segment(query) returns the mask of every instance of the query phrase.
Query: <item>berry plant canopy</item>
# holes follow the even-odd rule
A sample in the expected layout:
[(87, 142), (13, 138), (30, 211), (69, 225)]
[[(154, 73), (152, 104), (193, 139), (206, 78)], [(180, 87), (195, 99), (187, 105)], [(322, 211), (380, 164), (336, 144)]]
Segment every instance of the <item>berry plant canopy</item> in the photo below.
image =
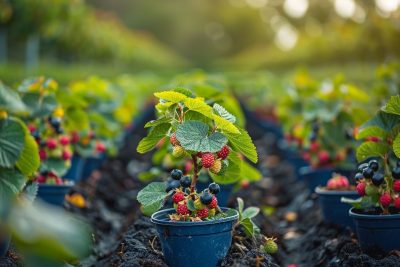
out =
[[(194, 96), (190, 90), (180, 88), (175, 90), (159, 92), (154, 94), (160, 101), (155, 107), (158, 112), (158, 119), (148, 122), (144, 127), (151, 128), (147, 136), (141, 140), (137, 148), (138, 153), (145, 153), (156, 147), (159, 142), (168, 138), (173, 146), (173, 156), (186, 157), (192, 160), (194, 168), (191, 181), (190, 190), (195, 192), (198, 175), (202, 168), (207, 169), (210, 176), (214, 181), (222, 184), (233, 183), (239, 180), (243, 169), (249, 169), (249, 164), (243, 160), (243, 156), (255, 164), (258, 160), (257, 152), (252, 140), (247, 131), (236, 124), (236, 118), (217, 102), (211, 106), (204, 98)], [(167, 197), (173, 194), (173, 190), (166, 192), (166, 184), (161, 182), (153, 182), (144, 188), (138, 195), (138, 201), (142, 204), (142, 208), (145, 213), (150, 214), (161, 208)]]

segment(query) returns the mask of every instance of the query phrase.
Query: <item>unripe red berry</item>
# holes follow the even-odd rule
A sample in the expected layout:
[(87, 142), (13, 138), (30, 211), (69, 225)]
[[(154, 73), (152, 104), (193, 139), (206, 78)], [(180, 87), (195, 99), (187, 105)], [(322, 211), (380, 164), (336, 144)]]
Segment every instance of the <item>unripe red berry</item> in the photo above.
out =
[(393, 190), (397, 192), (400, 192), (400, 180), (396, 180), (395, 182), (394, 180), (393, 186)]
[(226, 145), (225, 144), (222, 148), (217, 154), (218, 157), (223, 160), (227, 158), (229, 154), (230, 150), (228, 146)]
[(45, 160), (46, 160), (47, 156), (47, 152), (44, 150), (40, 150), (39, 152), (39, 156), (42, 161)]
[(64, 146), (68, 145), (70, 141), (70, 138), (69, 137), (64, 135), (65, 136), (61, 136), (59, 139), (60, 144)]
[(189, 214), (189, 210), (186, 205), (187, 204), (178, 204), (176, 208), (177, 213), (181, 215), (185, 215)]
[(185, 197), (183, 193), (181, 192), (177, 192), (173, 195), (172, 199), (175, 204), (177, 204), (185, 199)]
[(209, 168), (213, 165), (215, 158), (213, 153), (204, 153), (202, 157), (202, 158), (201, 162), (203, 167), (205, 168)]
[(218, 204), (218, 200), (217, 199), (214, 195), (210, 204), (207, 206), (211, 209), (215, 209), (216, 208)]
[(396, 198), (394, 201), (394, 205), (396, 209), (400, 209), (400, 197)]
[(103, 142), (96, 142), (96, 147), (95, 145), (96, 152), (101, 153), (105, 152), (106, 151), (106, 147)]
[(196, 213), (199, 218), (203, 219), (208, 217), (209, 212), (208, 208), (203, 208), (205, 209), (198, 210)]
[(391, 194), (385, 193), (383, 194), (382, 194), (380, 198), (380, 202), (383, 207), (387, 207), (391, 204), (392, 200), (391, 196), (389, 195)]
[(62, 157), (66, 162), (66, 160), (70, 160), (72, 157), (72, 153), (68, 150), (64, 150), (62, 153)]
[(51, 150), (56, 148), (57, 146), (57, 141), (55, 139), (51, 138), (50, 138), (46, 141), (46, 145), (50, 150), (51, 148)]
[(356, 189), (359, 195), (361, 196), (365, 196), (365, 192), (366, 184), (364, 182), (360, 182), (362, 183), (357, 184)]

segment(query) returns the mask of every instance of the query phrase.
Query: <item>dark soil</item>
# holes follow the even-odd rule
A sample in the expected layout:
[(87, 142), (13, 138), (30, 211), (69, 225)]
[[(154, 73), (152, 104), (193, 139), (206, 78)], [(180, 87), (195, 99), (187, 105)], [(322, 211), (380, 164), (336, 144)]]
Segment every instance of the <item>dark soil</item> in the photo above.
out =
[[(230, 206), (235, 207), (235, 199), (238, 195), (243, 198), (246, 206), (255, 205), (273, 211), (271, 215), (261, 214), (255, 220), (265, 235), (276, 237), (279, 247), (279, 252), (272, 256), (259, 251), (261, 240), (247, 238), (239, 228), (235, 230), (233, 243), (228, 255), (220, 266), (262, 266), (266, 267), (285, 266), (298, 267), (327, 266), (331, 267), (400, 266), (400, 258), (397, 252), (385, 255), (374, 252), (367, 255), (362, 252), (353, 233), (346, 229), (341, 229), (331, 225), (324, 224), (321, 219), (315, 196), (309, 193), (304, 185), (295, 178), (291, 164), (281, 157), (275, 136), (266, 132), (255, 124), (248, 125), (251, 135), (257, 137), (256, 144), (259, 149), (260, 159), (259, 167), (264, 176), (262, 180), (235, 194), (230, 201)], [(82, 210), (67, 204), (66, 208), (72, 212), (84, 216), (94, 227), (94, 248), (91, 256), (80, 262), (79, 266), (166, 266), (155, 229), (147, 217), (142, 216), (135, 198), (142, 185), (136, 178), (137, 173), (150, 167), (150, 155), (139, 155), (135, 152), (136, 144), (145, 133), (142, 122), (150, 119), (151, 113), (140, 122), (136, 122), (136, 126), (127, 139), (126, 144), (117, 158), (108, 160), (99, 172), (95, 172), (89, 180), (76, 186), (75, 190), (83, 194), (87, 199), (88, 207)], [(16, 254), (9, 253), (5, 259), (0, 260), (0, 266), (19, 266)]]

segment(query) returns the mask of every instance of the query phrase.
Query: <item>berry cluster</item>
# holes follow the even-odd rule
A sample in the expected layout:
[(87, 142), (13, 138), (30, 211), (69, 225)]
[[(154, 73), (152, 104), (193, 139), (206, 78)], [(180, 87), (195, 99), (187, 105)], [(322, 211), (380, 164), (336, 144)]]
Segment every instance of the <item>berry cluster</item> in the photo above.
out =
[[(216, 153), (206, 152), (199, 152), (196, 156), (201, 159), (201, 164), (203, 168), (209, 169), (209, 171), (215, 174), (222, 174), (225, 170), (227, 166), (223, 161), (228, 157), (230, 152), (230, 148), (225, 144), (221, 149), (221, 150)], [(170, 142), (173, 146), (173, 150), (172, 155), (177, 158), (183, 157), (186, 153), (185, 149), (181, 146), (178, 140), (177, 141), (176, 133), (172, 133), (170, 137)]]
[(400, 161), (397, 162), (396, 167), (392, 169), (391, 174), (384, 174), (379, 171), (380, 166), (377, 160), (372, 160), (367, 163), (360, 164), (358, 168), (358, 172), (356, 173), (355, 178), (357, 182), (356, 190), (360, 196), (367, 196), (373, 198), (379, 199), (379, 203), (385, 214), (388, 212), (388, 208), (393, 204), (396, 209), (400, 209)]
[(77, 131), (73, 131), (70, 135), (71, 137), (71, 144), (75, 145), (76, 146), (81, 147), (84, 149), (89, 149), (90, 153), (94, 155), (100, 154), (105, 152), (107, 149), (105, 144), (101, 141), (97, 139), (95, 133), (92, 131), (87, 132), (89, 133), (82, 134), (82, 137)]
[(35, 181), (41, 184), (58, 185), (62, 185), (68, 182), (65, 181), (55, 173), (51, 171), (42, 171), (35, 177)]
[(174, 193), (172, 199), (176, 213), (170, 216), (170, 220), (181, 221), (199, 221), (211, 218), (217, 214), (219, 209), (218, 206), (218, 201), (216, 196), (220, 191), (220, 186), (215, 183), (211, 183), (208, 188), (199, 194), (196, 191), (192, 192), (189, 188), (191, 185), (191, 177), (183, 175), (182, 171), (175, 169), (171, 173), (171, 178), (167, 182), (167, 193), (174, 189)]
[(346, 177), (339, 174), (334, 174), (332, 178), (328, 180), (327, 184), (326, 189), (331, 190), (349, 190), (351, 186), (350, 185), (349, 181)]

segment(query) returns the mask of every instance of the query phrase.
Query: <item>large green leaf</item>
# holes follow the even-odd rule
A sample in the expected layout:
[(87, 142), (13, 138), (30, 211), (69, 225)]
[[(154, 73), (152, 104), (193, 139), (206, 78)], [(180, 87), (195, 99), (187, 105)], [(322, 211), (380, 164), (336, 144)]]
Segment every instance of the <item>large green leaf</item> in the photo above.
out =
[(218, 132), (213, 133), (210, 135), (208, 135), (209, 129), (208, 125), (201, 122), (195, 121), (186, 121), (182, 124), (178, 125), (176, 133), (176, 136), (182, 147), (188, 150), (202, 152), (216, 152), (220, 150), (228, 141), (226, 137), (222, 134)]
[[(59, 158), (53, 158), (51, 157), (42, 162), (43, 168), (49, 171), (51, 171), (55, 173), (59, 176), (61, 176), (61, 177), (65, 175), (70, 167), (70, 165), (66, 164), (66, 163), (63, 159)], [(68, 179), (71, 177), (66, 177), (64, 178)]]
[(50, 94), (52, 95), (47, 95), (43, 97), (38, 93), (28, 93), (23, 96), (22, 100), (30, 110), (30, 115), (33, 117), (44, 117), (50, 115), (55, 108), (56, 108), (58, 104), (54, 94)]
[(32, 176), (40, 166), (40, 161), (37, 143), (36, 142), (34, 138), (28, 133), (26, 133), (25, 136), (25, 144), (21, 154), (17, 162), (16, 163), (17, 168), (25, 175), (28, 176)]
[(358, 161), (361, 162), (369, 158), (374, 157), (384, 157), (390, 150), (390, 146), (385, 143), (381, 142), (373, 142), (369, 141), (363, 143), (357, 148), (356, 155)]
[(260, 211), (260, 208), (256, 207), (249, 207), (245, 209), (242, 213), (242, 218), (245, 219), (247, 218), (251, 219), (258, 215)]
[(380, 128), (379, 126), (373, 125), (361, 129), (357, 134), (356, 138), (357, 140), (364, 139), (370, 137), (380, 137), (384, 139), (386, 138), (387, 134), (384, 129)]
[(360, 131), (370, 126), (376, 126), (384, 130), (385, 130), (386, 133), (390, 133), (393, 129), (394, 128), (400, 124), (400, 116), (394, 114), (386, 113), (382, 111), (379, 111), (374, 118), (370, 120), (364, 124), (360, 127)]
[(240, 169), (241, 173), (240, 175), (241, 179), (245, 179), (249, 181), (257, 181), (261, 179), (262, 178), (262, 174), (258, 171), (258, 169), (254, 167), (247, 162), (242, 160)]
[(153, 94), (158, 98), (168, 101), (168, 102), (177, 103), (184, 101), (187, 97), (186, 95), (175, 91), (166, 91), (162, 92), (158, 92)]
[(26, 107), (19, 97), (18, 93), (6, 87), (0, 82), (0, 110), (4, 110), (10, 112), (21, 112), (26, 111)]
[(88, 130), (90, 127), (89, 114), (82, 109), (80, 108), (70, 108), (66, 110), (65, 123), (65, 125), (66, 129), (71, 130), (77, 130), (81, 131)]
[(242, 220), (241, 219), (240, 223), (243, 227), (245, 231), (245, 234), (250, 237), (254, 235), (255, 231), (254, 224), (251, 220), (250, 218), (246, 218)]
[(166, 184), (162, 182), (153, 182), (149, 184), (138, 193), (137, 198), (138, 202), (143, 206), (142, 210), (146, 215), (150, 215), (158, 210), (162, 207), (164, 202), (166, 198), (169, 194), (166, 191)]
[(387, 113), (398, 115), (400, 116), (400, 95), (396, 95), (398, 96), (391, 96), (391, 97), (388, 103), (383, 107), (382, 106), (382, 111), (386, 112)]
[(0, 168), (0, 203), (6, 203), (10, 201), (11, 199), (21, 192), (27, 180), (25, 176), (17, 170), (15, 169), (6, 169)]
[(156, 126), (150, 130), (149, 134), (139, 142), (137, 149), (137, 152), (141, 153), (145, 153), (153, 149), (160, 140), (165, 137), (171, 126), (169, 123), (165, 123)]
[(398, 157), (396, 158), (400, 158), (400, 134), (398, 134), (393, 141), (393, 150), (395, 154)]
[(241, 128), (238, 128), (240, 132), (240, 134), (238, 134), (226, 133), (227, 138), (228, 137), (230, 145), (236, 150), (240, 152), (245, 156), (251, 161), (255, 164), (258, 160), (258, 157), (256, 148), (251, 138), (247, 132), (247, 131)]
[(158, 120), (153, 120), (146, 123), (144, 127), (146, 128), (158, 126), (157, 125), (168, 123), (171, 123), (172, 119), (167, 117), (162, 117), (160, 118), (156, 119)]
[(188, 98), (184, 101), (184, 105), (190, 110), (195, 111), (202, 114), (207, 117), (212, 118), (213, 118), (213, 111), (212, 107), (206, 104), (203, 99), (197, 98)]
[(240, 134), (240, 132), (236, 126), (231, 122), (230, 121), (215, 114), (214, 113), (213, 117), (215, 124), (217, 127), (219, 129), (225, 132), (227, 132), (235, 134)]
[(232, 123), (235, 123), (236, 121), (236, 117), (230, 113), (222, 106), (217, 103), (216, 102), (213, 106), (214, 111), (221, 117), (227, 120)]
[(16, 162), (19, 158), (25, 143), (25, 132), (22, 124), (16, 120), (11, 119), (7, 120), (0, 120), (0, 167), (6, 167), (10, 168), (14, 166)]

